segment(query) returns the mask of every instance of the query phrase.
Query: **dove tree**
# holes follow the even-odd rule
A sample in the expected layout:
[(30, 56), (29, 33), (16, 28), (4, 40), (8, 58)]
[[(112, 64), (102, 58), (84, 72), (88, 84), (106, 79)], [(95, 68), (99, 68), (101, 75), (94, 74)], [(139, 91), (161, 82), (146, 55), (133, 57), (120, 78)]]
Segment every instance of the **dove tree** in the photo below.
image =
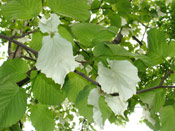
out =
[(142, 121), (146, 123), (152, 130), (159, 131), (175, 131), (175, 125), (175, 40), (175, 1), (167, 0), (67, 0), (0, 0), (0, 44), (8, 46), (7, 52), (8, 56), (0, 59), (5, 59), (5, 61), (0, 67), (0, 131), (23, 131), (25, 121), (30, 121), (37, 131), (72, 130), (96, 130), (97, 125), (102, 130), (107, 119), (111, 123), (122, 125), (129, 121), (128, 116), (133, 113), (137, 104), (141, 105), (143, 109)]

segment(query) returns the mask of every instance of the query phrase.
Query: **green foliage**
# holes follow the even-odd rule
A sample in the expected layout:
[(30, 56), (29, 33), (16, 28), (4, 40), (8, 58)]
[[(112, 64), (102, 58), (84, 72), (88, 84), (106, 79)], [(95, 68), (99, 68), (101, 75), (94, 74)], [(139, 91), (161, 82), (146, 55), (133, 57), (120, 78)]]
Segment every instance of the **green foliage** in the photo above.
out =
[[(4, 58), (5, 62), (0, 67), (0, 130), (5, 131), (17, 131), (23, 130), (20, 124), (30, 120), (37, 131), (72, 130), (79, 124), (79, 130), (95, 130), (96, 125), (102, 127), (107, 119), (114, 124), (124, 125), (128, 120), (128, 115), (134, 112), (135, 106), (139, 104), (147, 111), (144, 121), (152, 130), (159, 131), (174, 131), (175, 111), (175, 93), (174, 89), (175, 79), (175, 16), (175, 2), (167, 0), (156, 1), (148, 0), (46, 0), (0, 0), (0, 46), (9, 47), (4, 51), (0, 50), (0, 60)], [(124, 64), (120, 66), (121, 70), (113, 70), (114, 67), (109, 64), (124, 60), (133, 64), (134, 71), (129, 68), (129, 64)], [(90, 95), (94, 98), (98, 98), (98, 100), (93, 100), (88, 96), (93, 88), (98, 89)], [(104, 71), (100, 69), (99, 62), (104, 66)], [(132, 96), (127, 95), (131, 90), (132, 85)], [(128, 99), (124, 101), (121, 97), (123, 95)], [(99, 80), (100, 72), (102, 75), (102, 81)], [(138, 76), (137, 82), (131, 83)], [(112, 93), (107, 92), (108, 89), (112, 89)], [(79, 121), (75, 124), (75, 116)], [(37, 66), (39, 61), (41, 69)], [(103, 82), (107, 84), (103, 87)], [(119, 89), (124, 89), (121, 93)], [(118, 76), (121, 73), (122, 78)], [(45, 70), (43, 74), (43, 67)], [(42, 28), (39, 24), (42, 24)]]
[(37, 129), (35, 130), (44, 131), (53, 131), (55, 126), (54, 115), (50, 110), (49, 111), (46, 105), (37, 104), (37, 105), (32, 106), (31, 109), (31, 113), (30, 118), (32, 122), (32, 125)]
[(48, 0), (48, 5), (54, 12), (64, 16), (74, 18), (81, 21), (85, 21), (85, 20), (89, 19), (90, 15), (89, 11), (88, 10), (88, 6), (86, 2), (84, 1), (86, 0), (65, 0), (67, 1), (63, 0)]
[(0, 124), (1, 122), (0, 127), (8, 127), (16, 123), (20, 119), (22, 118), (25, 112), (27, 103), (27, 96), (24, 89), (18, 87), (15, 83), (10, 82), (0, 83)]
[(24, 79), (27, 75), (26, 74), (28, 70), (27, 64), (25, 63), (26, 62), (20, 59), (14, 59), (12, 60), (8, 60), (5, 62), (3, 64), (0, 68), (0, 79), (1, 79), (0, 83), (6, 81), (10, 80), (12, 82), (19, 82), (19, 81)]
[(75, 103), (79, 111), (80, 115), (84, 116), (87, 120), (88, 119), (89, 122), (92, 122), (93, 120), (92, 115), (93, 117), (93, 107), (87, 104), (87, 101), (89, 93), (92, 88), (92, 86), (86, 86), (79, 94), (76, 99), (76, 102)]
[(166, 106), (161, 109), (160, 114), (160, 119), (162, 123), (162, 127), (160, 131), (174, 131), (175, 127), (174, 123), (175, 119), (175, 106), (173, 105), (169, 105), (171, 106)]
[(53, 80), (49, 78), (48, 78), (43, 74), (39, 74), (33, 82), (33, 92), (36, 99), (38, 99), (38, 100), (41, 104), (54, 105), (61, 105), (61, 104), (64, 100), (66, 96), (64, 91), (60, 90), (60, 86), (57, 84), (55, 84)]
[(42, 3), (41, 0), (8, 0), (6, 5), (3, 5), (2, 7), (2, 11), (1, 11), (5, 18), (8, 19), (29, 19), (33, 17), (36, 17), (40, 12), (42, 7)]

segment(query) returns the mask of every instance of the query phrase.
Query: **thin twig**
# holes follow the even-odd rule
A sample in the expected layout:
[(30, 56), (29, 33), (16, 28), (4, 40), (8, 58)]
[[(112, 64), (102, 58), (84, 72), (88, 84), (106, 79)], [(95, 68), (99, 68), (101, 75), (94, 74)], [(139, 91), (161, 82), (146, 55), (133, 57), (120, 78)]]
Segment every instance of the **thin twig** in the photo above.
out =
[(137, 94), (138, 94), (150, 91), (155, 89), (164, 88), (175, 88), (175, 86), (158, 86), (154, 87), (142, 90), (138, 91), (137, 90)]
[(138, 38), (135, 37), (137, 36), (132, 36), (133, 39), (138, 42), (141, 47), (143, 44)]
[(21, 57), (25, 59), (30, 60), (36, 62), (36, 60), (30, 57), (29, 57), (22, 55)]
[(0, 38), (2, 38), (12, 42), (19, 46), (23, 47), (24, 49), (28, 50), (34, 54), (36, 57), (38, 54), (39, 53), (35, 50), (19, 42), (20, 41), (13, 40), (10, 38), (4, 35), (0, 34)]
[(20, 36), (15, 36), (12, 38), (22, 38), (26, 36), (35, 32), (36, 32), (36, 30), (32, 30), (34, 31), (27, 32), (23, 34)]
[(171, 70), (169, 70), (164, 76), (161, 81), (159, 85), (160, 86), (162, 86), (166, 78), (172, 73), (174, 72)]
[(83, 73), (77, 70), (74, 71), (74, 72), (83, 77), (92, 83), (96, 85), (101, 88), (101, 85), (97, 82), (87, 76)]

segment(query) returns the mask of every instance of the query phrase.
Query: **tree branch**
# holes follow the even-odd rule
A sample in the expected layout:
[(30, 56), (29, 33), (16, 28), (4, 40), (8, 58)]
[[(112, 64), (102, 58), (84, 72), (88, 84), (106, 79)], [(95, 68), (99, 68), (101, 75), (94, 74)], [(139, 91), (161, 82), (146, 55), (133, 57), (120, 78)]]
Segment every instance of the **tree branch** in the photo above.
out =
[(166, 78), (172, 73), (174, 72), (171, 70), (169, 70), (164, 76), (161, 80), (161, 81), (159, 85), (160, 86), (162, 86)]
[(23, 47), (24, 49), (28, 50), (34, 54), (36, 57), (38, 54), (39, 53), (35, 50), (17, 41), (12, 39), (11, 38), (4, 35), (0, 34), (0, 38), (2, 38), (12, 42), (19, 46)]
[(83, 73), (77, 70), (74, 71), (74, 72), (79, 75), (83, 77), (92, 83), (96, 85), (101, 88), (101, 85), (97, 82), (87, 76)]
[(22, 38), (26, 36), (35, 32), (36, 32), (36, 30), (32, 30), (34, 31), (27, 32), (23, 34), (20, 36), (13, 36), (13, 38)]
[(141, 47), (143, 44), (141, 41), (134, 36), (132, 36), (133, 39), (138, 42)]
[(138, 94), (150, 91), (155, 89), (164, 88), (175, 88), (175, 86), (159, 86), (161, 85), (154, 87), (142, 90), (138, 91), (137, 90), (137, 94)]
[(163, 86), (163, 84), (165, 80), (168, 76), (169, 75), (174, 72), (171, 70), (169, 70), (163, 77), (161, 80), (160, 84), (158, 86), (146, 89), (138, 91), (137, 90), (137, 94), (143, 93), (149, 91), (160, 88), (175, 88), (175, 86)]

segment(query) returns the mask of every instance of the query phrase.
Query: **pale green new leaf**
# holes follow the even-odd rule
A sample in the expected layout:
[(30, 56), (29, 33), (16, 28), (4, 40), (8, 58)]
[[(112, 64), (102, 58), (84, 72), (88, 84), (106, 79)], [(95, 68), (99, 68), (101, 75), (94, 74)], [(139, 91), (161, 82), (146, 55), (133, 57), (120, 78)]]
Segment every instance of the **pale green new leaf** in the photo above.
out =
[(75, 102), (78, 95), (80, 91), (84, 89), (84, 88), (88, 83), (88, 81), (84, 78), (81, 76), (77, 74), (72, 72), (73, 73), (69, 73), (63, 87), (63, 89), (66, 93), (68, 98), (69, 98), (70, 101)]
[(108, 41), (112, 40), (112, 39), (115, 35), (112, 31), (102, 26), (90, 23), (77, 23), (79, 24), (74, 24), (72, 27), (72, 31), (73, 33), (80, 42), (82, 45), (87, 47), (92, 46), (93, 43), (91, 42), (95, 42), (94, 43), (98, 41)]
[(33, 89), (34, 97), (38, 99), (41, 104), (54, 105), (61, 105), (61, 104), (64, 100), (66, 96), (65, 92), (64, 92), (60, 89), (60, 85), (56, 84), (55, 84), (53, 80), (49, 78), (45, 78), (47, 77), (43, 74), (39, 74), (35, 80), (33, 82)]
[(35, 105), (31, 107), (31, 113), (30, 118), (32, 122), (32, 124), (35, 128), (38, 131), (53, 131), (55, 128), (55, 122), (53, 113), (49, 110), (48, 109), (46, 105), (37, 104), (39, 105)]
[(41, 0), (8, 0), (6, 4), (2, 6), (2, 14), (5, 18), (10, 19), (29, 19), (33, 17), (36, 17), (40, 12), (42, 7), (42, 3)]
[(0, 81), (1, 79), (0, 83), (4, 81), (10, 80), (12, 82), (16, 82), (14, 83), (18, 82), (23, 79), (27, 76), (28, 67), (26, 63), (23, 60), (19, 59), (11, 59), (13, 60), (8, 60), (4, 62), (2, 66), (0, 68)]
[(160, 130), (161, 131), (174, 131), (175, 127), (175, 123), (174, 125), (175, 119), (175, 106), (173, 105), (168, 105), (170, 106), (166, 106), (162, 108), (161, 107), (160, 114), (160, 119), (162, 126)]
[(126, 60), (108, 60), (109, 66), (111, 68), (105, 68), (101, 62), (98, 65), (98, 73), (97, 82), (99, 82), (103, 91), (109, 94), (118, 93), (121, 100), (125, 101), (132, 97), (135, 93), (136, 95), (136, 85), (140, 80), (136, 73), (138, 73), (137, 68), (128, 61)]
[(64, 16), (73, 18), (78, 20), (83, 21), (87, 20), (90, 16), (90, 12), (88, 10), (88, 5), (86, 1), (84, 0), (48, 0), (48, 5), (51, 9), (54, 12)]
[(0, 85), (0, 127), (8, 127), (18, 122), (23, 116), (25, 112), (27, 103), (27, 96), (24, 89), (18, 87), (16, 84), (9, 81), (8, 82), (2, 83)]

